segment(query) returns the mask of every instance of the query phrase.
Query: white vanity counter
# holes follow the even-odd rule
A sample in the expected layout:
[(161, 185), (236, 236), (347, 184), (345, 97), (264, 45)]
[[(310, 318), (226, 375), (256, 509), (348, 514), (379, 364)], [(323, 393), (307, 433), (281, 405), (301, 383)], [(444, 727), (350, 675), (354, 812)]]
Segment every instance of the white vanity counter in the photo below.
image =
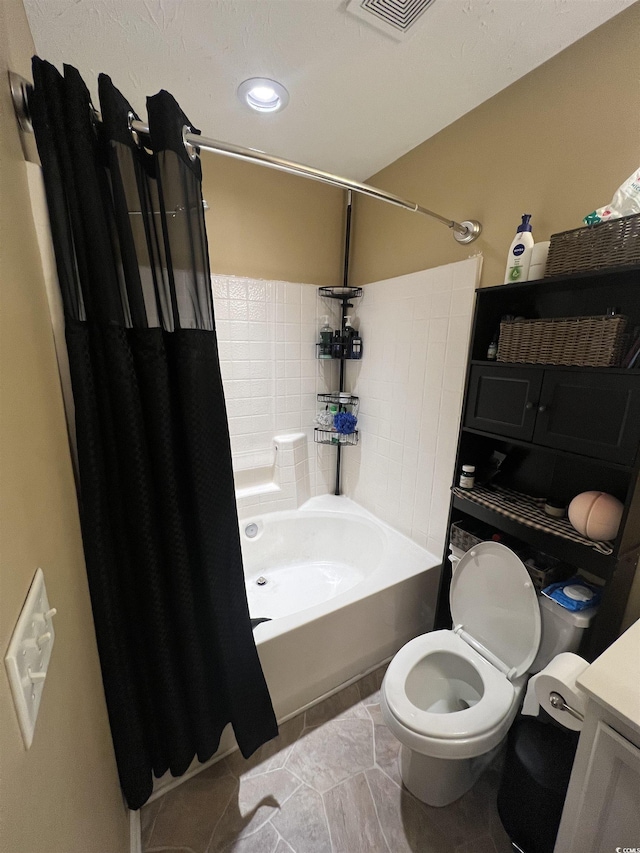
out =
[(577, 684), (588, 696), (587, 707), (555, 847), (555, 853), (612, 853), (616, 850), (640, 850), (640, 620), (633, 625), (578, 677)]
[(614, 643), (599, 657), (588, 668), (577, 680), (579, 687), (593, 699), (623, 721), (627, 725), (640, 734), (640, 620), (638, 620)]

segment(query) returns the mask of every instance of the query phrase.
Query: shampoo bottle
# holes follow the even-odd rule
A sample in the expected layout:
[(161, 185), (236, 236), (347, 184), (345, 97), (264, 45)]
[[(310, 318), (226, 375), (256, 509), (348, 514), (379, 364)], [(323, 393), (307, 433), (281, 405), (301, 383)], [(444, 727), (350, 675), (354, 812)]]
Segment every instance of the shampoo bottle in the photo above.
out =
[(357, 333), (352, 324), (351, 316), (347, 316), (345, 320), (345, 326), (344, 328), (345, 338), (344, 342), (345, 346), (345, 358), (352, 358), (352, 342)]
[(350, 351), (349, 357), (352, 359), (357, 360), (362, 358), (362, 339), (358, 330), (354, 330), (355, 333), (351, 340)]
[(320, 329), (320, 340), (321, 344), (319, 348), (319, 357), (322, 359), (332, 359), (332, 344), (333, 330), (329, 322), (329, 315), (325, 315), (321, 317), (322, 325)]
[(518, 226), (516, 234), (509, 249), (504, 281), (505, 284), (527, 280), (528, 276), (534, 242), (530, 221), (531, 215), (526, 213), (522, 217), (522, 223)]
[(342, 359), (344, 354), (343, 341), (343, 337), (340, 329), (336, 329), (334, 335), (332, 342), (332, 357), (336, 359)]

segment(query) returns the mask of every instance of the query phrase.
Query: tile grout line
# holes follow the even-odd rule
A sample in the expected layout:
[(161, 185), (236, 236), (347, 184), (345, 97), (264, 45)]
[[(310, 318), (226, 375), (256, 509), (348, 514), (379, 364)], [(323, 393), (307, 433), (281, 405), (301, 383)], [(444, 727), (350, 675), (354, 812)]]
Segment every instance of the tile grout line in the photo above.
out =
[(391, 777), (384, 767), (380, 766), (376, 760), (374, 763), (374, 767), (381, 771), (386, 777), (390, 781), (401, 791), (405, 791), (410, 794), (409, 790), (400, 785), (398, 785), (397, 781)]
[(239, 794), (240, 783), (238, 778), (237, 783), (229, 794), (226, 804), (214, 826), (208, 842), (203, 853), (210, 853), (210, 849), (216, 832), (222, 820), (228, 809), (236, 790)]
[[(378, 769), (402, 793), (403, 789), (382, 767), (377, 761), (376, 748), (376, 725), (370, 713), (373, 729), (374, 768)], [(365, 772), (365, 778), (371, 797), (378, 822), (384, 839), (390, 853), (393, 853), (382, 824), (378, 810), (369, 781)], [(380, 702), (374, 704), (380, 706)], [(372, 705), (368, 707), (374, 707)]]
[[(378, 763), (377, 756), (375, 751), (376, 741), (376, 737), (375, 730), (376, 728), (375, 723), (372, 718), (372, 723), (374, 728), (373, 735), (374, 757), (374, 766), (378, 769), (398, 788), (402, 791), (404, 786), (398, 784), (383, 767)], [(395, 760), (398, 762), (398, 755)], [(399, 766), (398, 771), (399, 773)]]
[(367, 712), (371, 726), (371, 738), (372, 760), (372, 766), (376, 766), (376, 747), (375, 728), (375, 724), (371, 715)]
[(277, 840), (275, 845), (274, 850), (275, 851), (279, 845), (280, 841), (283, 841), (288, 844), (286, 840), (279, 831), (273, 824), (271, 818), (270, 818), (268, 822), (273, 828), (277, 835)]
[(333, 836), (331, 830), (331, 823), (329, 819), (325, 801), (324, 794), (319, 792), (322, 804), (323, 812), (325, 817), (325, 821), (329, 837), (329, 841), (331, 850), (331, 853), (336, 853), (336, 849), (334, 843)]
[[(304, 784), (296, 775), (290, 772), (292, 771), (287, 771), (296, 779), (301, 783), (279, 804), (279, 809), (283, 807), (300, 789)], [(268, 819), (271, 821), (271, 818)]]
[[(242, 836), (238, 835), (231, 839), (229, 841), (225, 846), (220, 853), (230, 853), (233, 849), (232, 845), (236, 845), (238, 841), (243, 841), (256, 835), (268, 825), (266, 824), (271, 824), (274, 830), (277, 831), (271, 822), (271, 816), (265, 822), (252, 831)], [(241, 828), (240, 832), (242, 832)], [(208, 851), (204, 852), (208, 853)]]
[(365, 782), (369, 791), (369, 792), (376, 817), (382, 836), (386, 845), (388, 849), (389, 853), (393, 853), (382, 824), (378, 810), (369, 781), (365, 772), (364, 774)]
[(305, 780), (300, 778), (300, 776), (289, 768), (287, 768), (283, 765), (284, 766), (280, 769), (286, 769), (288, 773), (290, 773), (293, 777), (299, 781), (301, 786), (302, 785), (304, 784), (308, 785), (308, 784)]
[[(148, 841), (150, 845), (153, 838), (153, 832), (154, 832), (158, 817), (162, 809), (164, 804), (164, 800), (160, 797), (161, 801), (160, 804), (152, 823), (150, 831), (148, 835)], [(147, 853), (144, 849), (141, 853)]]
[[(220, 822), (226, 813), (236, 790), (239, 794), (241, 778), (237, 777), (238, 786), (232, 792), (223, 811), (214, 828), (204, 853), (209, 853), (214, 836)], [(299, 782), (295, 789), (279, 804), (278, 810), (287, 803), (290, 798), (305, 784), (298, 776), (288, 769), (287, 772)], [(267, 820), (253, 831), (241, 837), (246, 838), (251, 837), (264, 828), (267, 823), (271, 824), (274, 830), (278, 833), (279, 837), (282, 837), (276, 828), (272, 823), (272, 817), (269, 817)], [(251, 779), (277, 772), (284, 769), (284, 765), (283, 767), (274, 768), (263, 773), (256, 774), (247, 778)], [(230, 840), (229, 844), (235, 843), (238, 838)]]

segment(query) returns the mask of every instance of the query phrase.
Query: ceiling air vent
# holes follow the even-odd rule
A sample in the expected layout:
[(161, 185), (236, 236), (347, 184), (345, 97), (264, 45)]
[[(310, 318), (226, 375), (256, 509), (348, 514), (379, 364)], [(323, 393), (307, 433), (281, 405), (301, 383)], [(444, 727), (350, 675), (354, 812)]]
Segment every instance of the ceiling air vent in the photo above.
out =
[(350, 0), (347, 4), (347, 11), (387, 34), (398, 40), (402, 40), (408, 36), (410, 30), (434, 0)]

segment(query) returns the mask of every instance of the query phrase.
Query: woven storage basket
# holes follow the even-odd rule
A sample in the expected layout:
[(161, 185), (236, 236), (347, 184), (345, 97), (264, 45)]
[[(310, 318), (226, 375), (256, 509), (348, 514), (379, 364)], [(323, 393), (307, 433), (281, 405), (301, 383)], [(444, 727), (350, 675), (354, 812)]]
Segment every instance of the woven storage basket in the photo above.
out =
[(620, 315), (608, 316), (557, 318), (501, 322), (497, 359), (502, 362), (548, 364), (599, 367), (613, 367), (619, 365), (621, 356), (622, 338), (626, 325), (626, 317)]
[(640, 213), (629, 216), (613, 219), (590, 226), (558, 233), (551, 236), (549, 252), (545, 272), (545, 277), (613, 267), (640, 264)]
[(452, 524), (450, 528), (450, 543), (454, 546), (465, 552), (479, 543), (484, 540), (475, 533), (467, 530), (462, 527), (460, 522)]

